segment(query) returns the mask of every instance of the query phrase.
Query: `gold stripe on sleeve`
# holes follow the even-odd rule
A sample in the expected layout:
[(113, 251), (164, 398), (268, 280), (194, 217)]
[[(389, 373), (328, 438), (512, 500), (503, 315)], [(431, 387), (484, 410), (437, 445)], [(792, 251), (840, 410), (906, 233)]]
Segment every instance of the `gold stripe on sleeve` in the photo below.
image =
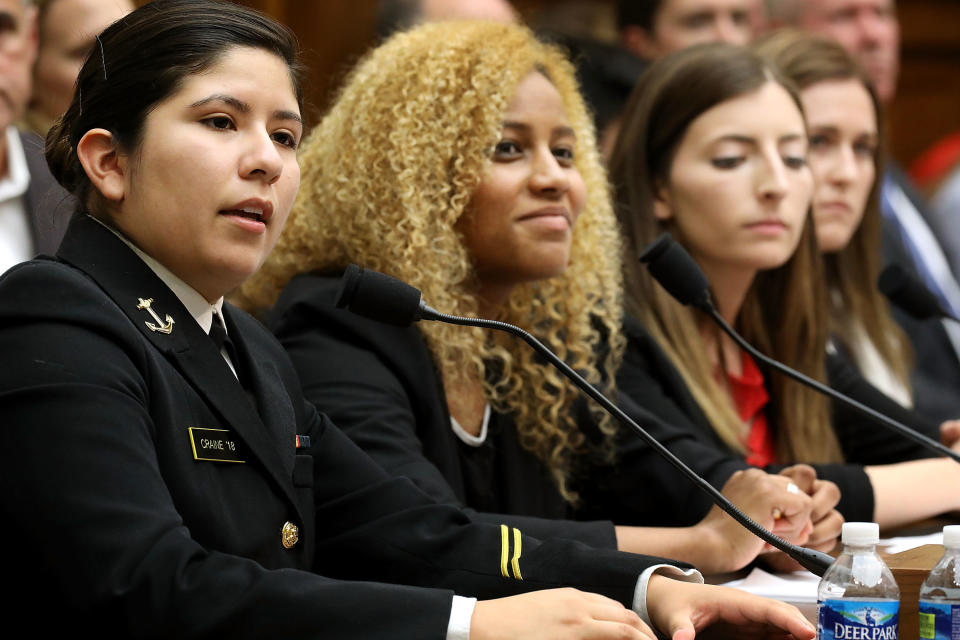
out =
[(520, 572), (519, 561), (521, 554), (521, 547), (522, 539), (521, 532), (517, 529), (513, 527), (514, 539), (514, 553), (512, 559), (512, 563), (513, 577), (518, 580), (523, 580), (522, 576)]
[(501, 531), (501, 541), (502, 545), (501, 550), (501, 572), (503, 577), (507, 578), (511, 577), (508, 571), (509, 543), (508, 527), (503, 524), (500, 525)]

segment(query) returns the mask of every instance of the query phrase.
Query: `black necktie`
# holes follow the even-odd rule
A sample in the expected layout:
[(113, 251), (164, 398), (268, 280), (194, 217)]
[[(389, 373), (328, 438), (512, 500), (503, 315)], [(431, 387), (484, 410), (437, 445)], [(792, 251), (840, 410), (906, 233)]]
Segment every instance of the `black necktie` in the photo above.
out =
[(245, 391), (247, 396), (256, 411), (258, 407), (258, 403), (251, 390), (250, 384), (247, 378), (245, 369), (242, 365), (235, 346), (226, 331), (223, 318), (215, 311), (214, 311), (210, 330), (208, 334), (219, 352), (225, 352), (229, 359), (236, 377), (239, 382)]
[(239, 380), (240, 377), (239, 360), (237, 354), (236, 349), (226, 331), (223, 319), (217, 312), (214, 311), (209, 336), (216, 346), (218, 351), (225, 351), (232, 364)]

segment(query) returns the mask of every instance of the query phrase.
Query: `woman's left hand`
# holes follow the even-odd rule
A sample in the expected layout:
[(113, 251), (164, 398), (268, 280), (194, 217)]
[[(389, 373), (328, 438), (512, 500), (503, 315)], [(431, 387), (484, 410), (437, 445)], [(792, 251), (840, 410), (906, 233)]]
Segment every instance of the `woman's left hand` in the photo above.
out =
[[(788, 477), (796, 483), (798, 490), (810, 495), (814, 505), (811, 514), (813, 529), (808, 539), (802, 543), (804, 547), (826, 552), (831, 551), (836, 545), (840, 535), (844, 518), (835, 508), (840, 498), (839, 488), (833, 482), (817, 479), (815, 470), (808, 465), (798, 464), (784, 469), (780, 474)], [(801, 565), (784, 553), (776, 551), (761, 555), (765, 564), (775, 572), (786, 573), (804, 569)]]
[(810, 518), (813, 523), (813, 530), (804, 546), (823, 551), (829, 551), (834, 548), (839, 538), (844, 518), (835, 508), (839, 502), (841, 496), (840, 491), (835, 483), (817, 478), (815, 470), (808, 465), (798, 464), (781, 470), (781, 475), (789, 477), (797, 486), (798, 490), (803, 492), (810, 496), (813, 502), (813, 507)]
[(752, 595), (732, 588), (683, 582), (655, 574), (650, 580), (647, 593), (648, 613), (656, 628), (674, 640), (689, 640), (702, 633), (702, 637), (757, 638), (778, 638), (791, 637), (801, 640), (809, 640), (815, 636), (815, 629), (796, 608), (785, 603)]

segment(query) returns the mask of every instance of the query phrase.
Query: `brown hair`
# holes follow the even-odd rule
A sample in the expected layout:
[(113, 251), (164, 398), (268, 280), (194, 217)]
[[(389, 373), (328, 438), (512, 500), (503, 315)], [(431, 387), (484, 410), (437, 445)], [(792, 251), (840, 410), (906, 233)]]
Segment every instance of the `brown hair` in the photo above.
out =
[(823, 254), (829, 301), (831, 330), (855, 355), (856, 333), (862, 330), (874, 345), (887, 366), (908, 390), (912, 353), (906, 337), (893, 319), (887, 302), (877, 289), (876, 284), (881, 264), (881, 219), (879, 199), (884, 141), (882, 107), (869, 76), (843, 48), (832, 40), (787, 29), (775, 33), (757, 42), (752, 48), (793, 81), (801, 90), (821, 82), (833, 80), (855, 80), (860, 82), (871, 99), (879, 129), (880, 142), (874, 155), (875, 180), (868, 198), (861, 222), (846, 247), (839, 251)]
[[(734, 450), (743, 451), (742, 436), (744, 428), (728, 391), (717, 380), (702, 332), (710, 324), (701, 313), (679, 304), (655, 282), (638, 261), (639, 251), (664, 231), (671, 231), (681, 243), (685, 241), (672, 222), (658, 220), (653, 212), (656, 187), (668, 180), (674, 154), (690, 124), (701, 114), (720, 103), (756, 91), (770, 81), (784, 86), (800, 109), (800, 103), (792, 84), (753, 52), (726, 44), (709, 44), (678, 51), (652, 65), (634, 91), (626, 109), (621, 133), (611, 159), (610, 172), (616, 195), (616, 210), (624, 235), (624, 271), (626, 311), (640, 319), (670, 357), (721, 439)], [(794, 255), (782, 266), (758, 274), (745, 299), (737, 321), (740, 332), (760, 350), (817, 379), (824, 379), (827, 327), (823, 289), (815, 285), (822, 267), (811, 224), (806, 224)], [(842, 455), (830, 423), (827, 399), (777, 374), (767, 381), (776, 414), (770, 416), (777, 426), (777, 452), (782, 461), (839, 461)]]

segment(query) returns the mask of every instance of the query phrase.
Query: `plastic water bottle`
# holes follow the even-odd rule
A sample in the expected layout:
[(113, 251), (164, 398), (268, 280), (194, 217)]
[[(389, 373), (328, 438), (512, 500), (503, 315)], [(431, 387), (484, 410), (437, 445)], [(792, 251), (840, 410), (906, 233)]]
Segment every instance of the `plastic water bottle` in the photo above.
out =
[(841, 537), (843, 545), (842, 553), (823, 576), (818, 588), (818, 639), (823, 640), (894, 640), (898, 639), (899, 615), (899, 588), (890, 570), (874, 549), (879, 539), (879, 526), (874, 523), (848, 523), (843, 524)]
[(932, 570), (922, 585), (919, 594), (919, 639), (960, 640), (960, 525), (945, 526), (943, 532), (944, 556)]

